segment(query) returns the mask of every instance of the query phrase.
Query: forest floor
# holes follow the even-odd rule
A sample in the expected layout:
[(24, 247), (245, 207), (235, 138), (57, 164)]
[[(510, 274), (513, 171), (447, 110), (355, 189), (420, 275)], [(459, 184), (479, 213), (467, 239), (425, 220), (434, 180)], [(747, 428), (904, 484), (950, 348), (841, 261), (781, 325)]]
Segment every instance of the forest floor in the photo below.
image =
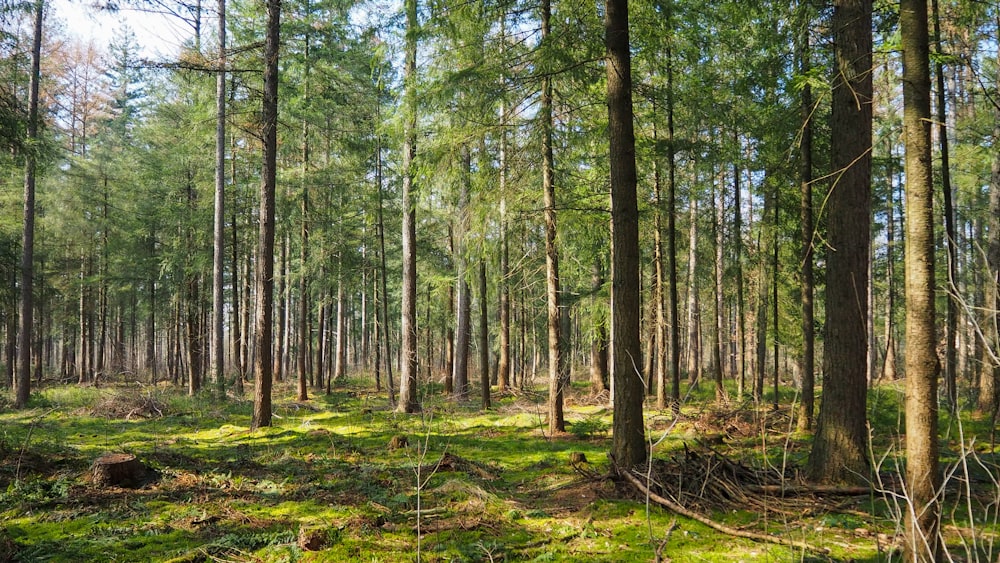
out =
[[(588, 397), (583, 387), (570, 391), (567, 404), (568, 433), (548, 436), (543, 393), (520, 392), (494, 397), (495, 409), (480, 412), (477, 402), (456, 404), (437, 394), (425, 396), (423, 413), (402, 416), (389, 410), (385, 395), (370, 391), (368, 381), (352, 381), (328, 395), (318, 393), (299, 403), (287, 383), (276, 385), (274, 426), (250, 431), (251, 401), (241, 398), (214, 399), (210, 391), (191, 399), (174, 388), (52, 386), (35, 394), (28, 410), (12, 411), (7, 398), (0, 402), (0, 561), (172, 561), (176, 562), (287, 561), (846, 561), (869, 562), (899, 560), (901, 492), (895, 473), (900, 461), (901, 385), (874, 388), (869, 401), (877, 482), (866, 492), (843, 490), (820, 494), (795, 488), (812, 439), (795, 431), (787, 410), (749, 404), (712, 407), (708, 388), (688, 402), (679, 419), (647, 407), (646, 418), (657, 461), (645, 479), (689, 508), (735, 530), (765, 533), (806, 544), (809, 549), (734, 537), (655, 505), (625, 480), (612, 478), (609, 460), (611, 415), (605, 397)], [(988, 420), (942, 416), (942, 467), (947, 476), (942, 527), (952, 561), (996, 561), (1000, 552), (996, 453)], [(131, 487), (98, 486), (91, 477), (92, 462), (106, 452), (133, 453), (149, 470)]]

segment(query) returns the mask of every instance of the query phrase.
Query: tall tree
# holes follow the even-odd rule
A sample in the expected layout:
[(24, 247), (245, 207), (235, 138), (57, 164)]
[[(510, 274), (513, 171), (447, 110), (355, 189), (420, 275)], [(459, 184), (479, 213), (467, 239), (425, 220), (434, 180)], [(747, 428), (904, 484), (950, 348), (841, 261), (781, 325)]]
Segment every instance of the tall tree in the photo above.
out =
[(402, 269), (401, 330), (402, 336), (401, 355), (400, 393), (397, 408), (399, 412), (412, 413), (418, 411), (417, 390), (417, 336), (416, 287), (417, 281), (415, 220), (416, 222), (414, 187), (416, 144), (416, 113), (417, 109), (416, 82), (416, 59), (418, 26), (417, 15), (417, 0), (405, 0), (404, 7), (406, 20), (403, 105), (404, 119), (404, 132), (402, 172)]
[(254, 354), (255, 396), (251, 428), (271, 426), (272, 410), (271, 396), (272, 386), (272, 329), (274, 277), (275, 205), (278, 106), (278, 67), (281, 0), (266, 0), (267, 18), (264, 52), (264, 88), (263, 93), (261, 135), (263, 143), (263, 160), (259, 208), (259, 238), (256, 268), (256, 284), (257, 306), (255, 319)]
[(35, 0), (35, 7), (29, 83), (29, 107), (26, 144), (23, 202), (23, 222), (21, 268), (21, 290), (18, 335), (18, 358), (17, 377), (15, 383), (15, 408), (25, 408), (30, 398), (31, 360), (34, 304), (33, 300), (34, 284), (34, 246), (36, 173), (38, 153), (40, 64), (43, 20), (45, 4), (44, 0)]
[(213, 275), (211, 347), (210, 369), (221, 397), (225, 397), (224, 340), (224, 326), (223, 322), (224, 304), (225, 217), (225, 165), (226, 129), (226, 0), (218, 0), (218, 67), (216, 71), (216, 132), (213, 250)]
[(824, 383), (815, 439), (809, 461), (809, 469), (813, 478), (827, 482), (854, 481), (868, 475), (866, 422), (868, 305), (867, 293), (871, 214), (872, 80), (872, 0), (835, 0), (832, 23), (835, 62), (831, 108), (831, 140), (833, 179), (828, 201), (828, 237), (826, 300), (826, 320), (824, 344)]
[(940, 479), (938, 472), (937, 381), (939, 366), (936, 352), (933, 193), (931, 142), (930, 81), (927, 0), (900, 0), (900, 19), (903, 65), (903, 77), (906, 196), (905, 290), (906, 298), (906, 398), (905, 402), (908, 506), (906, 515), (905, 560), (913, 562), (934, 562), (939, 560), (940, 551), (938, 528), (940, 513), (937, 493)]
[[(546, 279), (548, 365), (549, 383), (548, 413), (549, 433), (566, 431), (563, 408), (564, 363), (560, 314), (560, 286), (558, 252), (556, 238), (557, 231), (555, 187), (555, 168), (553, 154), (553, 93), (551, 72), (545, 72), (542, 81), (541, 106), (539, 111), (542, 130), (542, 180), (545, 226)], [(551, 0), (541, 0), (541, 40), (543, 48), (548, 48), (551, 41)]]
[(936, 94), (936, 116), (938, 132), (938, 142), (941, 165), (940, 173), (945, 223), (945, 240), (947, 252), (947, 292), (945, 327), (945, 348), (944, 379), (949, 410), (953, 413), (957, 412), (958, 405), (957, 386), (957, 344), (958, 322), (958, 295), (957, 297), (958, 269), (957, 238), (950, 165), (949, 137), (947, 123), (946, 93), (940, 25), (939, 0), (931, 0), (933, 15), (934, 44), (938, 55), (935, 62)]
[(639, 334), (640, 305), (639, 298), (639, 258), (637, 182), (633, 120), (631, 67), (627, 0), (606, 0), (605, 35), (609, 130), (612, 250), (612, 376), (614, 380), (612, 452), (616, 463), (625, 468), (631, 468), (641, 464), (647, 459), (643, 415), (643, 404), (645, 388), (639, 368), (641, 361)]
[[(812, 157), (813, 143), (812, 115), (814, 106), (811, 87), (807, 80), (803, 86), (800, 97), (800, 111), (802, 126), (799, 148), (800, 218), (800, 278), (801, 330), (803, 342), (799, 368), (801, 380), (801, 395), (797, 425), (800, 431), (812, 431), (815, 397), (815, 348), (813, 250), (814, 230), (813, 207), (813, 161)], [(806, 76), (811, 70), (808, 16), (796, 40), (800, 74)]]

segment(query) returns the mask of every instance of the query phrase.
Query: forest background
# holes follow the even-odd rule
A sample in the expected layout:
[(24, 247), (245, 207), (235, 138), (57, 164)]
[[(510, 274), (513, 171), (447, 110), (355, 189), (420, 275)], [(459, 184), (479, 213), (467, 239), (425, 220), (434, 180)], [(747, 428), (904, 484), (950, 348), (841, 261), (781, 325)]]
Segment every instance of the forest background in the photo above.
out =
[[(811, 472), (818, 480), (844, 481), (869, 465), (864, 389), (905, 376), (918, 333), (940, 367), (944, 410), (997, 419), (997, 266), (1000, 261), (1000, 159), (993, 143), (1000, 125), (997, 36), (1000, 6), (981, 2), (934, 2), (922, 18), (928, 67), (925, 123), (933, 157), (933, 199), (910, 209), (909, 133), (903, 129), (906, 101), (907, 10), (892, 2), (805, 2), (635, 3), (629, 8), (630, 124), (634, 123), (635, 213), (625, 216), (615, 208), (615, 131), (609, 6), (582, 2), (382, 3), (305, 1), (277, 3), (149, 4), (189, 26), (190, 40), (175, 60), (145, 60), (133, 33), (119, 29), (106, 47), (66, 38), (57, 27), (43, 27), (45, 3), (3, 6), (3, 183), (0, 230), (5, 381), (25, 407), (32, 384), (170, 383), (196, 393), (238, 396), (255, 386), (253, 428), (271, 424), (270, 381), (293, 381), (298, 401), (362, 375), (397, 410), (414, 413), (435, 387), (460, 402), (478, 387), (483, 409), (497, 396), (546, 384), (549, 433), (565, 432), (563, 405), (571, 381), (586, 381), (593, 397), (614, 390), (613, 452), (629, 465), (645, 460), (641, 399), (632, 428), (618, 426), (633, 383), (615, 363), (628, 360), (653, 410), (679, 412), (686, 388), (712, 384), (716, 401), (792, 407), (797, 429), (813, 432), (815, 383), (824, 390)], [(905, 226), (911, 214), (931, 212), (931, 322), (919, 333), (902, 330), (913, 316), (903, 250), (915, 247)], [(636, 354), (611, 354), (615, 297), (635, 295)], [(844, 14), (855, 12), (870, 49), (846, 59)], [(612, 261), (635, 252), (634, 292), (618, 286)], [(848, 447), (821, 450), (837, 419), (851, 427)], [(623, 252), (608, 224), (636, 226), (638, 239)], [(860, 186), (858, 205), (840, 200), (848, 185)], [(933, 387), (924, 413), (936, 417), (937, 391)], [(862, 121), (840, 121), (853, 102)], [(853, 264), (835, 266), (853, 244)], [(38, 197), (27, 205), (28, 185)]]

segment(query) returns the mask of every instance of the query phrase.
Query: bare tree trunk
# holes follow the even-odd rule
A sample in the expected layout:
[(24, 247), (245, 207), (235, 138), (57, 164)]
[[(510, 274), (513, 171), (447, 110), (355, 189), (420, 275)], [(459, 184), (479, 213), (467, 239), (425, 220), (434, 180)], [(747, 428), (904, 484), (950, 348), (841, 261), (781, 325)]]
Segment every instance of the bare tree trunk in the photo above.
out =
[[(812, 156), (813, 140), (812, 114), (814, 105), (811, 88), (807, 83), (801, 91), (800, 108), (802, 127), (799, 150), (800, 214), (800, 281), (801, 329), (803, 344), (799, 367), (801, 381), (800, 390), (801, 396), (797, 426), (800, 431), (812, 431), (815, 408), (815, 340), (813, 247), (814, 233), (813, 200), (813, 160)], [(800, 72), (805, 76), (811, 69), (811, 50), (808, 25), (804, 25), (798, 38)], [(803, 2), (804, 9), (809, 9), (807, 3)]]
[(417, 380), (417, 339), (416, 286), (417, 282), (416, 259), (415, 210), (416, 204), (413, 189), (415, 170), (414, 161), (416, 150), (416, 59), (418, 24), (417, 19), (417, 0), (404, 0), (406, 19), (404, 79), (404, 136), (402, 172), (402, 209), (403, 213), (402, 228), (402, 270), (401, 329), (402, 336), (400, 390), (400, 400), (397, 406), (398, 412), (413, 413), (419, 409), (416, 392)]
[(927, 0), (900, 0), (900, 20), (903, 56), (904, 136), (906, 148), (906, 244), (905, 248), (906, 338), (906, 466), (908, 502), (904, 547), (905, 561), (933, 563), (940, 560), (939, 529), (940, 508), (939, 502), (937, 382), (939, 367), (936, 351), (933, 180), (932, 176), (929, 47), (927, 8)]
[(700, 315), (700, 292), (697, 273), (697, 256), (698, 236), (697, 227), (698, 205), (697, 200), (693, 194), (689, 203), (688, 287), (687, 306), (687, 372), (689, 383), (693, 386), (697, 386), (701, 368)]
[(809, 461), (809, 471), (814, 479), (831, 482), (862, 480), (868, 474), (866, 413), (868, 339), (868, 303), (867, 298), (871, 205), (870, 201), (872, 114), (872, 2), (868, 0), (835, 0), (832, 22), (837, 73), (833, 81), (831, 128), (833, 180), (836, 189), (831, 189), (828, 204), (828, 234), (826, 310), (827, 318), (824, 342), (824, 386), (815, 439)]
[[(995, 153), (992, 164), (989, 197), (987, 256), (987, 269), (988, 275), (984, 281), (985, 290), (984, 335), (986, 341), (983, 346), (982, 355), (985, 359), (980, 381), (978, 407), (981, 412), (991, 414), (995, 420), (1000, 406), (1000, 363), (996, 359), (1000, 351), (1000, 328), (998, 310), (1000, 303), (1000, 153)], [(995, 108), (993, 137), (995, 143), (1000, 139), (1000, 108)], [(1000, 51), (996, 59), (1000, 63)]]
[[(733, 165), (734, 222), (733, 228), (734, 246), (734, 257), (736, 285), (736, 308), (735, 312), (736, 340), (737, 399), (742, 400), (745, 393), (746, 365), (746, 343), (744, 279), (743, 264), (743, 251), (742, 198), (740, 180), (741, 170), (737, 161)], [(736, 146), (740, 146), (739, 131), (734, 131)]]
[(647, 459), (643, 414), (644, 387), (637, 369), (640, 351), (639, 334), (639, 257), (638, 214), (636, 189), (637, 179), (633, 122), (627, 0), (606, 0), (605, 41), (607, 56), (607, 94), (609, 118), (612, 254), (612, 376), (614, 380), (612, 453), (615, 463), (627, 469), (640, 465)]
[(263, 165), (260, 195), (260, 227), (256, 281), (258, 306), (255, 320), (254, 353), (255, 394), (251, 428), (255, 429), (271, 425), (272, 411), (271, 399), (272, 381), (272, 327), (274, 278), (275, 201), (278, 101), (278, 70), (280, 15), (280, 0), (267, 0), (267, 21), (265, 41), (264, 94), (262, 108)]
[[(552, 104), (552, 88), (551, 75), (546, 73), (542, 80), (541, 105), (540, 109), (542, 128), (542, 177), (545, 223), (546, 281), (548, 344), (549, 396), (548, 400), (549, 430), (551, 434), (566, 431), (563, 409), (564, 364), (560, 315), (560, 287), (558, 257), (556, 242), (557, 229), (553, 145), (552, 139), (554, 126)], [(542, 0), (541, 7), (542, 44), (547, 46), (551, 39), (551, 0)]]
[(224, 263), (225, 241), (225, 153), (226, 131), (226, 0), (218, 0), (218, 67), (216, 73), (216, 139), (213, 232), (213, 271), (211, 364), (210, 368), (220, 397), (225, 397), (224, 334)]
[(491, 408), (490, 383), (489, 343), (488, 314), (488, 295), (485, 259), (481, 259), (479, 270), (480, 315), (479, 338), (479, 353), (481, 396), (481, 407), (485, 410)]
[[(595, 322), (594, 328), (595, 332), (591, 342), (590, 380), (591, 384), (591, 392), (596, 395), (609, 388), (607, 331), (605, 321)], [(605, 282), (604, 277), (602, 260), (600, 256), (595, 256), (593, 264), (591, 277), (592, 301), (595, 301)]]
[(722, 177), (718, 182), (713, 184), (713, 193), (712, 197), (715, 209), (712, 217), (712, 231), (715, 247), (713, 295), (714, 299), (712, 349), (712, 374), (715, 385), (715, 394), (716, 402), (720, 404), (727, 402), (726, 392), (723, 383), (723, 323), (724, 305), (723, 298), (724, 276), (724, 239), (722, 227), (724, 223), (724, 195), (722, 187)]

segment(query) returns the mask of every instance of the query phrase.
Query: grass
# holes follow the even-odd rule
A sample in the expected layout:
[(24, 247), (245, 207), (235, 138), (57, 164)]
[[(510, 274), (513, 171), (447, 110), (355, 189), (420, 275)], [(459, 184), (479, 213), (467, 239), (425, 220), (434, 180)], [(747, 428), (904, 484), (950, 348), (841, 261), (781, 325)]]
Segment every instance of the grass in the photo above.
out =
[[(291, 387), (276, 386), (274, 427), (250, 431), (251, 402), (234, 397), (222, 402), (209, 393), (191, 398), (171, 389), (49, 387), (32, 397), (30, 408), (18, 412), (0, 404), (0, 561), (416, 561), (500, 561), (652, 561), (675, 516), (632, 495), (609, 479), (588, 479), (568, 463), (572, 453), (582, 453), (592, 474), (607, 475), (611, 417), (606, 405), (587, 400), (582, 386), (569, 393), (567, 434), (548, 437), (541, 394), (529, 393), (500, 397), (495, 410), (483, 413), (473, 404), (456, 404), (436, 395), (427, 395), (420, 415), (398, 415), (368, 389), (368, 382), (354, 381), (330, 395), (317, 394), (307, 403), (294, 402)], [(728, 561), (887, 561), (886, 546), (899, 532), (893, 504), (875, 495), (850, 501), (842, 511), (761, 517), (748, 511), (716, 512), (711, 517), (730, 525), (763, 529), (831, 549), (828, 559), (722, 535), (701, 524), (679, 518), (661, 553), (675, 562)], [(685, 409), (683, 420), (674, 427), (667, 412), (646, 411), (653, 437), (665, 436), (655, 455), (666, 458), (712, 433), (721, 418), (736, 426), (716, 448), (747, 463), (794, 467), (805, 461), (810, 437), (787, 432), (790, 421), (777, 413), (767, 417), (711, 411), (708, 385), (703, 385)], [(997, 532), (994, 452), (976, 442), (975, 486), (949, 494), (945, 522), (951, 548), (988, 551)], [(91, 460), (108, 451), (133, 453), (156, 472), (157, 478), (139, 489), (97, 488), (86, 479)], [(898, 455), (900, 390), (888, 385), (872, 391), (873, 450), (886, 453), (883, 470), (902, 463)], [(970, 461), (956, 439), (958, 422), (944, 415), (943, 466)], [(962, 419), (964, 440), (989, 434), (988, 420)], [(408, 446), (391, 450), (390, 439), (400, 435), (408, 437)], [(462, 464), (434, 466), (447, 452)], [(303, 538), (313, 538), (323, 547), (313, 551)], [(417, 538), (418, 500), (421, 537)]]

